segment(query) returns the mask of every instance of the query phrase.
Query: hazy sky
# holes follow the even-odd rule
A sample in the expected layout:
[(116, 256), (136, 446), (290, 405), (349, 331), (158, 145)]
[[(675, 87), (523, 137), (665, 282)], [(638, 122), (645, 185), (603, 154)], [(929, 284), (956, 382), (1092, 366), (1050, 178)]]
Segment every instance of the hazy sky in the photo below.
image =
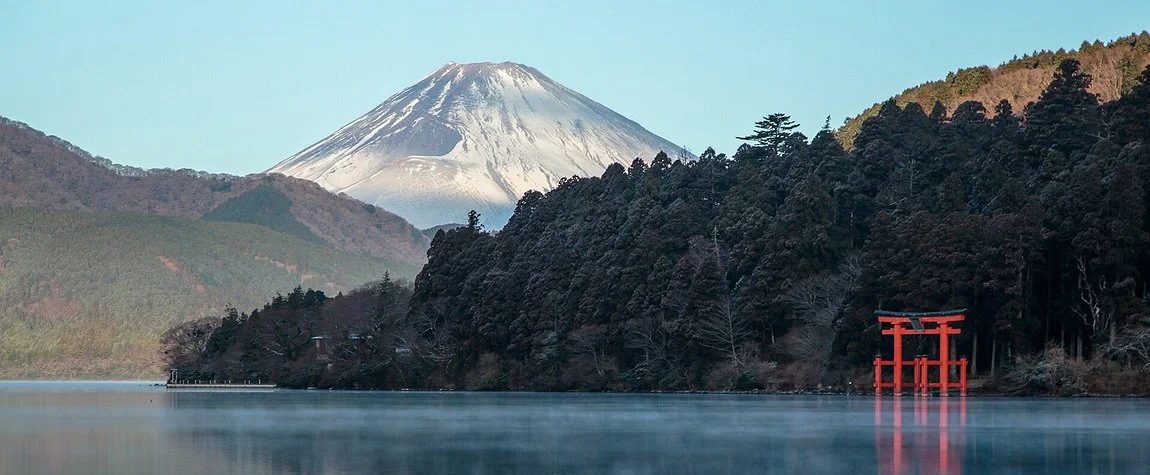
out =
[(725, 1), (372, 1), (368, 2), (206, 1), (53, 1), (0, 0), (0, 115), (18, 120), (120, 163), (144, 167), (190, 168), (241, 174), (263, 170), (323, 137), (448, 62), (513, 61), (533, 66), (545, 74), (632, 119), (661, 136), (698, 152), (709, 146), (730, 154), (758, 117), (774, 112), (788, 112), (811, 133), (830, 115), (834, 126), (871, 104), (924, 81), (938, 79), (957, 67), (992, 64), (1038, 49), (1076, 48), (1084, 39), (1108, 39), (1150, 28), (1150, 0), (1107, 1), (1104, 8), (1080, 1)]

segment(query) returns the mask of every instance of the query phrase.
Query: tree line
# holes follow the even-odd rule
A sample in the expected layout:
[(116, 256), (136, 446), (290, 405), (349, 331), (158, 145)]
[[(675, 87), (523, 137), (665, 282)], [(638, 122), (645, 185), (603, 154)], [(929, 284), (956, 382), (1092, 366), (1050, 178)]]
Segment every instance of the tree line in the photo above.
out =
[[(474, 212), (466, 226), (436, 233), (424, 268), (409, 286), (387, 278), (336, 298), (298, 289), (249, 314), (232, 311), (221, 320), (191, 322), (166, 335), (172, 367), (213, 379), (270, 379), (297, 386), (575, 390), (791, 389), (866, 381), (873, 355), (889, 352), (871, 312), (969, 309), (954, 352), (971, 358), (975, 374), (995, 374), (1004, 386), (1023, 391), (1059, 391), (1065, 375), (1049, 373), (1052, 359), (1095, 363), (1080, 368), (1076, 390), (1126, 390), (1109, 384), (1120, 377), (1144, 385), (1150, 372), (1150, 309), (1146, 289), (1150, 266), (1150, 67), (1127, 94), (1104, 105), (1089, 90), (1091, 80), (1074, 58), (1062, 60), (1040, 99), (1015, 112), (1007, 101), (990, 106), (967, 101), (948, 114), (945, 106), (887, 103), (862, 126), (851, 150), (845, 150), (828, 125), (808, 139), (786, 114), (772, 114), (757, 123), (733, 157), (709, 149), (688, 163), (660, 155), (608, 168), (600, 177), (563, 179), (550, 193), (526, 192), (503, 230), (487, 232)], [(911, 338), (907, 352), (930, 352), (928, 342)]]
[[(971, 100), (979, 101), (989, 108), (1006, 98), (1017, 111), (1038, 98), (1052, 73), (1063, 60), (1077, 59), (1082, 69), (1094, 76), (1090, 90), (1104, 101), (1112, 101), (1128, 93), (1138, 82), (1139, 73), (1150, 63), (1150, 33), (1144, 32), (1127, 35), (1105, 43), (1098, 40), (1091, 42), (1084, 41), (1077, 50), (1038, 51), (1013, 58), (994, 67), (986, 65), (959, 69), (949, 73), (942, 79), (923, 83), (905, 90), (894, 98), (901, 108), (913, 101), (927, 108), (938, 101), (952, 114), (961, 103)], [(852, 148), (863, 122), (878, 113), (883, 103), (876, 103), (857, 116), (847, 119), (836, 132), (836, 136), (848, 149)]]

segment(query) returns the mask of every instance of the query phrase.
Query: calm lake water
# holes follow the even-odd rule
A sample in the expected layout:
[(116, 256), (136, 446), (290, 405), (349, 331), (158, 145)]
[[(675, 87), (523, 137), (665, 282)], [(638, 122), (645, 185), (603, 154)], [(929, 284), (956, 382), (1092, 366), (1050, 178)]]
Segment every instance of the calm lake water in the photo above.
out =
[(0, 474), (396, 474), (597, 473), (644, 474), (685, 473), (725, 474), (758, 473), (1014, 473), (1150, 473), (1150, 400), (1094, 399), (922, 398), (720, 395), (356, 392), (266, 390), (245, 392), (192, 390), (171, 391), (138, 383), (0, 383)]

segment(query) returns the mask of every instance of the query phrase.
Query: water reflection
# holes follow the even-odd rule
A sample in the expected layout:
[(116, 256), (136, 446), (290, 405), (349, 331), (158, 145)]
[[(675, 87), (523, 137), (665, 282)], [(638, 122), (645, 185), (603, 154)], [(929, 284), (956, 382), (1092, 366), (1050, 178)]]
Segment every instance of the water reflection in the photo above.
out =
[(923, 474), (1142, 473), (1150, 458), (1142, 447), (1146, 436), (1150, 434), (1150, 420), (1146, 417), (1147, 402), (1143, 400), (1084, 399), (1075, 400), (931, 398), (886, 396), (873, 400), (873, 425), (876, 472), (882, 474)]
[[(874, 398), (874, 426), (877, 469), (879, 474), (963, 474), (963, 459), (966, 442), (967, 402), (966, 397), (929, 399), (924, 397), (909, 397), (892, 396)], [(911, 424), (904, 425), (904, 404), (913, 406)]]
[(153, 388), (74, 388), (16, 387), (0, 383), (0, 474), (68, 474), (239, 473), (264, 474), (455, 473), (491, 474), (502, 473), (705, 473), (709, 475), (733, 473), (1137, 473), (1150, 463), (1150, 453), (1139, 447), (1150, 429), (1150, 400), (1065, 400), (884, 397), (804, 397), (733, 395), (402, 393), (302, 391), (218, 392), (207, 391), (171, 392)]

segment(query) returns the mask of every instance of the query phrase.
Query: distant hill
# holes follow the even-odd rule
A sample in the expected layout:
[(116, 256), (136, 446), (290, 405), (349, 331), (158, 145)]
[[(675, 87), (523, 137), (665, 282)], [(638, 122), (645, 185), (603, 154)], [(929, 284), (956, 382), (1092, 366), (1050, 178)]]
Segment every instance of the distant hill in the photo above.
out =
[[(343, 195), (332, 194), (314, 183), (281, 175), (252, 175), (241, 177), (184, 170), (147, 170), (116, 165), (105, 159), (91, 155), (61, 139), (46, 135), (22, 123), (0, 117), (0, 207), (34, 207), (96, 211), (120, 211), (186, 217), (204, 217), (212, 212), (216, 220), (231, 212), (225, 220), (267, 225), (267, 217), (250, 212), (245, 219), (238, 217), (242, 206), (249, 206), (272, 187), (286, 198), (287, 213), (311, 234), (343, 251), (362, 253), (415, 265), (422, 264), (430, 240), (415, 227), (394, 214)], [(267, 187), (218, 211), (219, 206), (262, 185)], [(302, 231), (297, 229), (290, 234), (299, 235)], [(283, 226), (296, 226), (282, 221)]]
[(242, 309), (262, 304), (269, 293), (285, 292), (300, 284), (335, 294), (387, 274), (411, 279), (425, 260), (430, 238), (398, 216), (348, 197), (330, 193), (313, 183), (280, 175), (231, 176), (184, 170), (146, 170), (118, 165), (15, 121), (0, 118), (0, 377), (134, 377), (159, 375), (159, 334), (179, 321), (220, 313), (229, 303)]
[[(961, 104), (971, 100), (980, 102), (993, 113), (995, 105), (1004, 100), (1008, 101), (1016, 115), (1021, 115), (1027, 104), (1036, 100), (1047, 85), (1056, 67), (1063, 59), (1074, 58), (1079, 60), (1084, 71), (1094, 78), (1089, 92), (1097, 94), (1102, 102), (1113, 101), (1136, 85), (1138, 76), (1150, 62), (1150, 33), (1145, 31), (1104, 43), (1098, 40), (1083, 43), (1078, 50), (1039, 51), (1014, 58), (996, 67), (979, 66), (962, 69), (949, 73), (945, 79), (926, 83), (910, 88), (892, 98), (901, 108), (913, 102), (930, 112), (936, 102), (942, 104), (949, 115)], [(848, 119), (836, 134), (845, 147), (851, 149), (864, 121), (877, 115), (882, 105), (878, 102), (855, 117)]]
[(451, 223), (432, 227), (422, 230), (423, 233), (429, 237), (433, 238), (437, 232), (441, 230), (448, 231), (465, 226), (467, 224), (455, 223)]
[(410, 280), (419, 266), (338, 251), (325, 243), (312, 242), (255, 225), (153, 215), (3, 207), (0, 211), (0, 378), (37, 377), (135, 377), (159, 375), (159, 334), (179, 321), (210, 315), (219, 316), (227, 304), (249, 310), (263, 303), (271, 295), (301, 284), (333, 294), (389, 274)]
[(270, 185), (264, 184), (229, 199), (203, 216), (205, 220), (255, 224), (305, 240), (321, 244), (325, 242), (295, 218), (290, 209), (294, 202), (281, 191)]

